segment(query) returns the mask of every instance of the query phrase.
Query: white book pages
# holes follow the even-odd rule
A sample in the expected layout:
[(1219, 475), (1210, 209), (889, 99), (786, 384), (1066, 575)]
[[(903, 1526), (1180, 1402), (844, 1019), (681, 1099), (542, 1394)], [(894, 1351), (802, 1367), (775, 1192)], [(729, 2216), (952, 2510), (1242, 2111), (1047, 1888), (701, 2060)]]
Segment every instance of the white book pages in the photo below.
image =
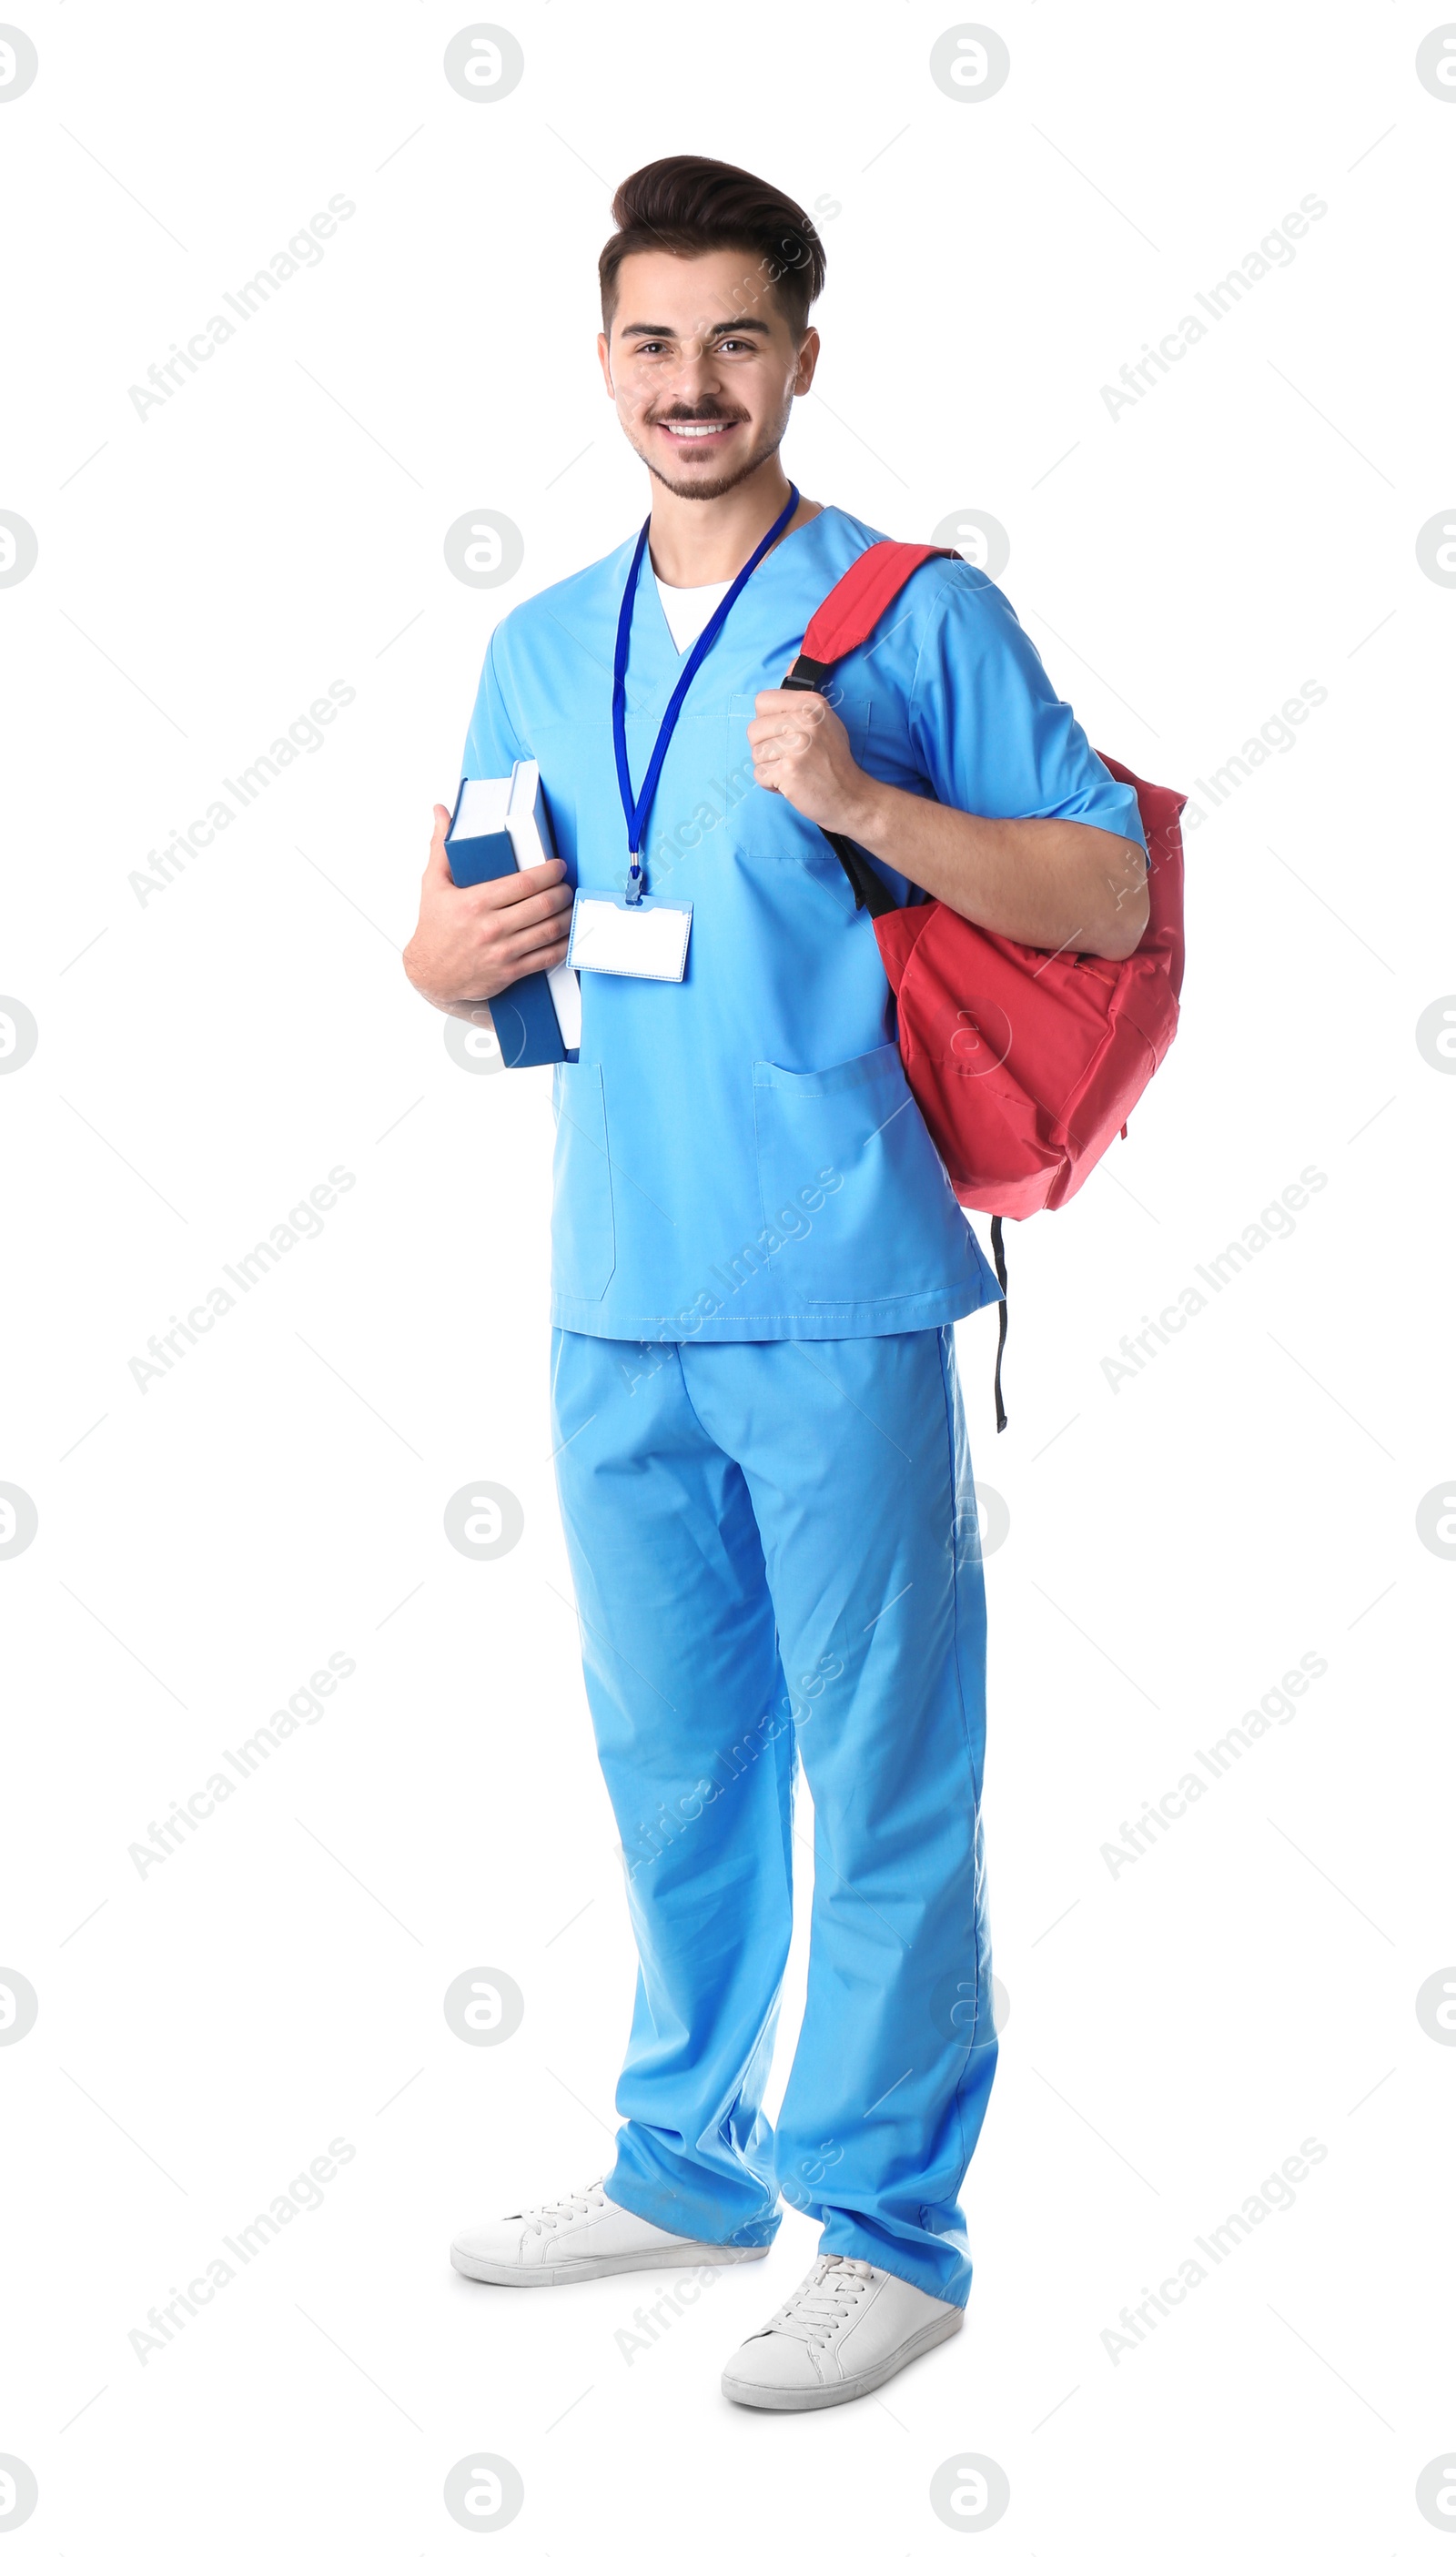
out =
[(456, 839), (466, 841), (499, 833), (506, 828), (511, 789), (510, 778), (477, 778), (463, 781), (457, 813), (451, 832)]
[[(536, 866), (552, 857), (547, 831), (538, 813), (539, 795), (539, 765), (532, 759), (515, 765), (506, 822), (519, 871)], [(580, 983), (576, 972), (564, 963), (548, 972), (547, 980), (564, 1045), (570, 1050), (580, 1048), (582, 1016)]]
[(515, 764), (512, 775), (506, 824), (515, 853), (517, 867), (522, 870), (545, 862), (550, 857), (546, 832), (538, 816), (539, 766), (533, 759)]
[(548, 972), (547, 983), (551, 993), (564, 1045), (570, 1050), (580, 1049), (582, 1029), (582, 1010), (580, 981), (576, 971), (563, 962)]

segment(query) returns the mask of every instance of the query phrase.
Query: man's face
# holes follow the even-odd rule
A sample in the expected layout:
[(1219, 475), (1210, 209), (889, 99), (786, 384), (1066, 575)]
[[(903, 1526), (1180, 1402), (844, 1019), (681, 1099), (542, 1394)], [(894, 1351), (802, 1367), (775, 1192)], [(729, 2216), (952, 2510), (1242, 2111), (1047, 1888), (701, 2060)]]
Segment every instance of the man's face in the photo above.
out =
[(619, 269), (610, 333), (597, 338), (604, 379), (627, 439), (652, 472), (677, 495), (707, 499), (725, 494), (775, 453), (785, 432), (792, 400), (810, 387), (820, 345), (816, 331), (796, 342), (766, 275), (752, 251), (725, 249), (690, 258), (656, 250), (627, 256)]

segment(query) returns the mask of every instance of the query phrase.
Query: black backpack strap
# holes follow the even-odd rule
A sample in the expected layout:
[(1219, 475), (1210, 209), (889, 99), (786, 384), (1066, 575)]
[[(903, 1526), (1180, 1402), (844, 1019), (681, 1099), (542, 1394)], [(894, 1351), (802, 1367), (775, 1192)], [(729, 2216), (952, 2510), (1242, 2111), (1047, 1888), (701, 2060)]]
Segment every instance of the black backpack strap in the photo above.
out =
[[(848, 838), (821, 828), (821, 832), (835, 853), (853, 890), (857, 910), (868, 910), (872, 918), (895, 910), (896, 900), (874, 870), (867, 856)], [(802, 655), (795, 662), (780, 689), (822, 691), (833, 668)]]
[(993, 1216), (991, 1223), (991, 1235), (995, 1272), (1002, 1293), (998, 1309), (998, 1333), (994, 1375), (994, 1402), (997, 1435), (1007, 1426), (1007, 1417), (1003, 1404), (1001, 1382), (1002, 1360), (1007, 1335), (1006, 1271), (1001, 1216)]

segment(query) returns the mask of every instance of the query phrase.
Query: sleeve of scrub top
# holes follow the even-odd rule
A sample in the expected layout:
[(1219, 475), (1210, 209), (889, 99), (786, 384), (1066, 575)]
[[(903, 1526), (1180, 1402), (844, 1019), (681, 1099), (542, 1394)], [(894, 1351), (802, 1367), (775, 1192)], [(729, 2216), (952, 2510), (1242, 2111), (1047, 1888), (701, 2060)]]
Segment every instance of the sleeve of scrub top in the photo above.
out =
[(947, 574), (917, 664), (910, 711), (911, 739), (938, 801), (991, 818), (1051, 817), (1083, 822), (1145, 845), (1134, 791), (1114, 779), (1095, 753), (1069, 706), (1058, 699), (1037, 652), (1000, 590), (975, 571)]
[(507, 778), (514, 762), (529, 760), (529, 747), (522, 742), (508, 709), (497, 662), (496, 641), (493, 637), (486, 653), (464, 749), (463, 777), (468, 779)]

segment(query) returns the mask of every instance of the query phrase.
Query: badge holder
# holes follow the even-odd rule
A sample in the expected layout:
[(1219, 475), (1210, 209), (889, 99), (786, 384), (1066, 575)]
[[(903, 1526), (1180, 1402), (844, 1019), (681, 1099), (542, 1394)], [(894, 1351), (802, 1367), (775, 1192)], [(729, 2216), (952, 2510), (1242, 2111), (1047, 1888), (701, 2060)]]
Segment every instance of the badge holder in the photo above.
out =
[(684, 979), (693, 905), (647, 896), (588, 894), (577, 892), (566, 964), (578, 970), (679, 983)]

